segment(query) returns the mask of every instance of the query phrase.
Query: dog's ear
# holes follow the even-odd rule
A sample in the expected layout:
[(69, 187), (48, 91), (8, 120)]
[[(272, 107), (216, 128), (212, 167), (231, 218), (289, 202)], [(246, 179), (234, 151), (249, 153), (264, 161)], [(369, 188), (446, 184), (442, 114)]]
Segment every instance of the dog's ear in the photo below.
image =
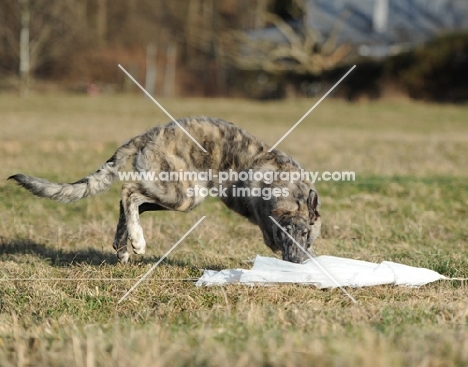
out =
[(307, 204), (309, 212), (309, 218), (310, 224), (313, 224), (320, 216), (318, 209), (319, 204), (318, 195), (316, 191), (312, 189), (311, 189), (309, 193), (309, 198), (308, 196)]

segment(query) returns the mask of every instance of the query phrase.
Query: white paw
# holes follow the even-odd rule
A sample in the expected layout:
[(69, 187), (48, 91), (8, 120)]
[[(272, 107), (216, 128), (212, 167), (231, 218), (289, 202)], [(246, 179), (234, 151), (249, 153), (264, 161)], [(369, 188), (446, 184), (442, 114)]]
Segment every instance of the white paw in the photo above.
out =
[(130, 256), (128, 252), (126, 252), (122, 254), (117, 252), (118, 262), (122, 264), (127, 264)]
[(145, 241), (141, 227), (131, 233), (131, 235), (129, 230), (129, 237), (131, 245), (135, 254), (144, 254), (146, 249), (146, 241)]

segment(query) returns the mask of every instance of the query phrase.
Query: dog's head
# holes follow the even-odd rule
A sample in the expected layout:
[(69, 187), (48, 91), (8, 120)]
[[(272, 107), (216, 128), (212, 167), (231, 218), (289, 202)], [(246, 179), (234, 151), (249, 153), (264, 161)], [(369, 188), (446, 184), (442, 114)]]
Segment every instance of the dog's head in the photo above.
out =
[(277, 210), (274, 216), (286, 233), (275, 224), (273, 222), (273, 228), (274, 240), (276, 247), (281, 249), (283, 260), (295, 263), (301, 263), (310, 257), (302, 250), (306, 250), (310, 255), (315, 256), (313, 245), (316, 238), (320, 235), (321, 227), (321, 219), (318, 210), (319, 202), (317, 193), (311, 188), (307, 201), (307, 210), (301, 210), (300, 205), (298, 210), (291, 211), (283, 210)]

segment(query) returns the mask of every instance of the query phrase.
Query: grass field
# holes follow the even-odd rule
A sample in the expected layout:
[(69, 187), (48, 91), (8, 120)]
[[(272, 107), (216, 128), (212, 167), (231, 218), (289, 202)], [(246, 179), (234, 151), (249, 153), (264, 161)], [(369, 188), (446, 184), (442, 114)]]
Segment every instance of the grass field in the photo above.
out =
[[(354, 304), (338, 290), (323, 290), (297, 285), (262, 287), (237, 286), (196, 288), (193, 280), (201, 275), (204, 268), (250, 267), (247, 261), (257, 254), (273, 256), (263, 243), (259, 229), (212, 199), (189, 214), (168, 212), (142, 214), (142, 223), (148, 244), (147, 255), (135, 257), (129, 266), (118, 266), (111, 246), (118, 215), (119, 182), (106, 194), (67, 205), (34, 197), (5, 178), (18, 172), (69, 183), (90, 174), (109, 158), (121, 142), (169, 119), (149, 100), (142, 97), (32, 97), (26, 100), (0, 94), (0, 152), (2, 158), (0, 188), (0, 366), (296, 366), (468, 366), (468, 285), (462, 281), (442, 281), (419, 288), (385, 286), (348, 290), (359, 302)], [(326, 99), (279, 147), (311, 171), (356, 171), (356, 182), (320, 182), (316, 184), (322, 203), (323, 232), (315, 247), (318, 253), (374, 261), (391, 260), (414, 266), (428, 267), (450, 277), (468, 277), (468, 106), (445, 106), (399, 101), (350, 104)], [(273, 145), (316, 101), (302, 100), (262, 103), (239, 100), (160, 100), (175, 117), (190, 115), (218, 116), (236, 123)], [(204, 214), (208, 218), (119, 306), (116, 302), (155, 261), (162, 255)]]

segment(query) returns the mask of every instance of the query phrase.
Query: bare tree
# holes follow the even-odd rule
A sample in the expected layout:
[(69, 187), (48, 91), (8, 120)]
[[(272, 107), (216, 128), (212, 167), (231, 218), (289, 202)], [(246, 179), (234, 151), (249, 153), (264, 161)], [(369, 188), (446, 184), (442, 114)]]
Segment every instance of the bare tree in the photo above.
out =
[(325, 70), (332, 68), (342, 61), (349, 53), (351, 49), (349, 45), (337, 45), (335, 36), (339, 27), (339, 23), (329, 38), (323, 43), (319, 43), (319, 38), (314, 30), (305, 26), (301, 28), (299, 32), (275, 14), (265, 13), (263, 16), (266, 22), (273, 24), (284, 37), (286, 41), (273, 41), (261, 38), (252, 38), (246, 33), (235, 30), (224, 35), (223, 43), (225, 47), (225, 51), (234, 65), (241, 70), (259, 70), (275, 74), (287, 72), (292, 72), (300, 74), (318, 74)]
[(107, 17), (107, 0), (98, 0), (97, 3), (98, 5), (96, 21), (96, 28), (97, 38), (99, 46), (105, 46), (106, 41), (107, 25), (108, 24)]
[(77, 45), (73, 41), (83, 30), (86, 20), (86, 3), (78, 0), (1, 0), (5, 2), (0, 5), (0, 39), (3, 39), (3, 52), (11, 57), (9, 58), (15, 61), (20, 78), (22, 95), (27, 95), (31, 75), (42, 65), (70, 52)]
[(21, 22), (19, 46), (20, 51), (19, 54), (20, 59), (19, 62), (19, 71), (21, 83), (21, 95), (25, 97), (29, 93), (30, 59), (30, 19), (29, 0), (19, 0), (20, 2)]

